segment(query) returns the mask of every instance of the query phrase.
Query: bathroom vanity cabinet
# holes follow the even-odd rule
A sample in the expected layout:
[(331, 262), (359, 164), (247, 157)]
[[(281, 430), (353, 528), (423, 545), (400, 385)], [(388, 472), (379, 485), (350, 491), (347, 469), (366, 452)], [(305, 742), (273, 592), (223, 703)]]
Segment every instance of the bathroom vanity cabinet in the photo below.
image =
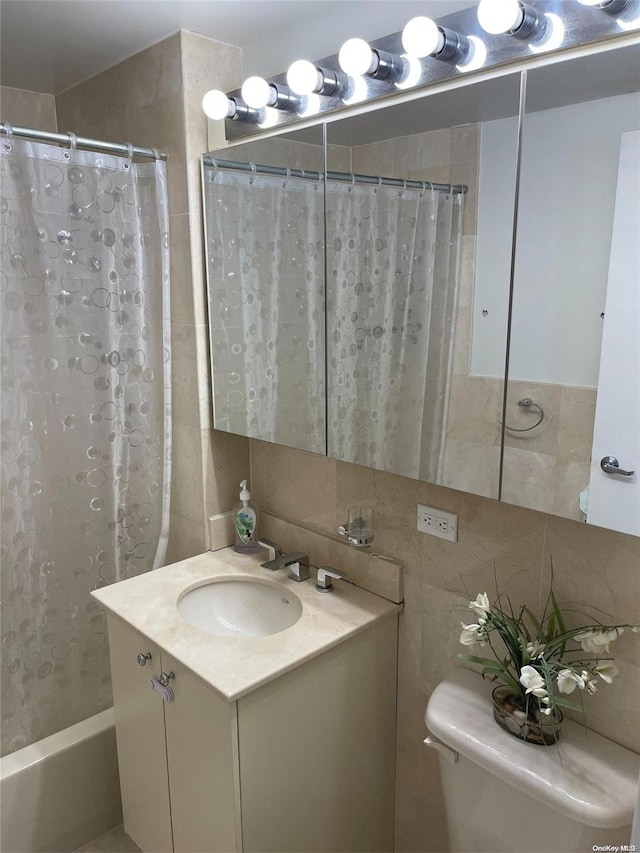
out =
[[(390, 851), (393, 847), (393, 828), (397, 607), (389, 606), (389, 613), (354, 635), (231, 702), (174, 657), (110, 611), (109, 630), (118, 751), (125, 829), (145, 853), (209, 851), (293, 851)], [(150, 686), (151, 677), (173, 672), (169, 682), (175, 701), (167, 702)], [(141, 666), (137, 656), (152, 655)]]

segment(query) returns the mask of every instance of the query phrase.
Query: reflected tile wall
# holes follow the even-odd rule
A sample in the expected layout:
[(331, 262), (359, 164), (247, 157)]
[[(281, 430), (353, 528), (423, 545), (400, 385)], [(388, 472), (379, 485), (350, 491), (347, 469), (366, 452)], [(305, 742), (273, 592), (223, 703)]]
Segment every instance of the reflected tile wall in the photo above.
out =
[[(405, 607), (400, 619), (396, 815), (396, 851), (446, 851), (443, 808), (435, 753), (423, 746), (425, 705), (433, 688), (458, 662), (460, 621), (467, 618), (466, 603), (481, 591), (493, 592), (496, 582), (517, 604), (524, 603), (538, 610), (547, 594), (551, 559), (554, 567), (554, 586), (560, 602), (576, 602), (589, 613), (589, 606), (605, 609), (616, 620), (640, 623), (640, 593), (638, 573), (640, 562), (640, 538), (627, 536), (488, 499), (261, 442), (251, 440), (251, 472), (257, 506), (310, 528), (334, 534), (349, 505), (373, 505), (376, 515), (376, 550), (406, 562)], [(621, 677), (611, 686), (603, 684), (597, 696), (587, 698), (586, 725), (629, 748), (640, 751), (640, 734), (634, 722), (640, 685), (640, 636), (628, 633), (617, 642)], [(416, 503), (421, 502), (459, 514), (459, 542), (451, 543), (416, 532)]]

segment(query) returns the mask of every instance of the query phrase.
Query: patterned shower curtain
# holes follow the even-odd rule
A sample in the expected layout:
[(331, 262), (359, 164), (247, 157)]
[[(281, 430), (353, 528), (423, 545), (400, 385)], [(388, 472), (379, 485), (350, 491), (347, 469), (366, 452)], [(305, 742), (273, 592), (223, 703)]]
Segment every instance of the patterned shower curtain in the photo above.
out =
[(161, 566), (166, 551), (170, 470), (170, 362), (168, 220), (165, 165), (159, 161), (137, 165), (122, 158), (9, 139), (0, 146), (0, 195), (2, 407), (2, 753), (11, 752), (95, 713), (112, 704), (105, 616), (88, 595), (93, 589)]
[(324, 288), (323, 217), (324, 191), (322, 182), (292, 177), (282, 177), (205, 167), (206, 235), (209, 295), (209, 316), (214, 387), (215, 427), (223, 430), (321, 453), (325, 453)]
[(363, 184), (327, 183), (327, 275), (328, 417), (329, 455), (346, 461), (436, 483), (441, 480), (452, 364), (454, 322), (458, 289), (464, 195)]

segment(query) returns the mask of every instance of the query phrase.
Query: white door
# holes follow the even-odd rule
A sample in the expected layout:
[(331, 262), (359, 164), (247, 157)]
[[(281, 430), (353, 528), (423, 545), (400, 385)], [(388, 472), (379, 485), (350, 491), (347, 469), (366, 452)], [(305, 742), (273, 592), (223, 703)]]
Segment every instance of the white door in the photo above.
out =
[[(608, 282), (589, 486), (588, 523), (640, 536), (640, 130), (622, 133)], [(605, 473), (601, 467), (601, 459), (613, 455), (618, 461), (620, 469), (635, 472), (633, 476)]]

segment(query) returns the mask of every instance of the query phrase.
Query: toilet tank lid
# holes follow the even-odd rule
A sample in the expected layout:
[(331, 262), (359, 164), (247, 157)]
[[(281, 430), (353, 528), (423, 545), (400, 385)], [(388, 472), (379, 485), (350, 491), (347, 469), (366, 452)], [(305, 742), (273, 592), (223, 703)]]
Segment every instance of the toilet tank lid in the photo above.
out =
[(582, 824), (602, 828), (612, 828), (630, 825), (636, 800), (640, 761), (640, 756), (565, 717), (560, 742), (553, 746), (535, 745), (520, 741), (500, 728), (493, 719), (491, 696), (492, 685), (470, 670), (458, 668), (436, 687), (427, 706), (425, 721), (430, 732), (451, 748), (509, 784), (542, 803)]

